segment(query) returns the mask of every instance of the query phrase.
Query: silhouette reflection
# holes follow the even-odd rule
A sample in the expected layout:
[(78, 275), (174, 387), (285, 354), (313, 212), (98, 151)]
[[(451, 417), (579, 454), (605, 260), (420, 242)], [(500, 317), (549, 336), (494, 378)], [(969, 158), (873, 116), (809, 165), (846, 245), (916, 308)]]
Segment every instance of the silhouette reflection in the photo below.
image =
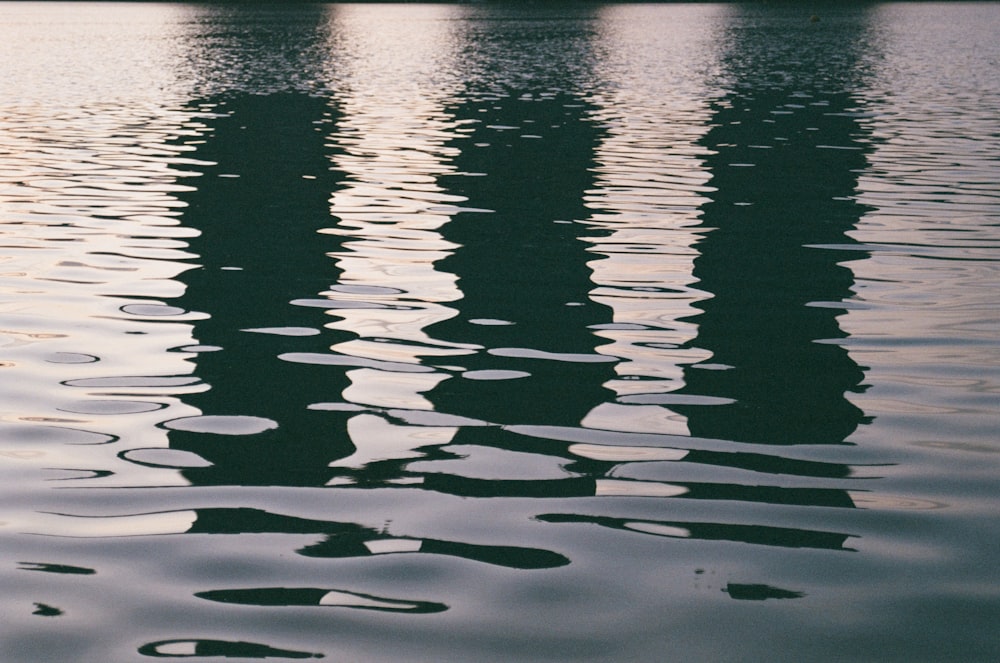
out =
[(541, 423), (578, 425), (590, 409), (611, 395), (604, 385), (615, 359), (599, 353), (590, 325), (609, 322), (609, 310), (587, 297), (591, 286), (585, 244), (576, 237), (581, 228), (572, 221), (585, 217), (584, 192), (592, 186), (593, 149), (601, 131), (586, 118), (590, 108), (578, 98), (564, 93), (513, 89), (500, 92), (468, 93), (466, 100), (451, 112), (468, 127), (454, 162), (460, 173), (443, 179), (451, 193), (467, 198), (469, 207), (490, 210), (490, 214), (459, 212), (443, 230), (445, 238), (462, 247), (441, 262), (441, 268), (457, 274), (464, 299), (455, 303), (460, 315), (433, 326), (436, 335), (483, 348), (480, 352), (461, 358), (464, 379), (445, 382), (430, 394), (437, 409), (498, 423)]
[(753, 600), (757, 601), (771, 599), (793, 599), (805, 596), (803, 592), (788, 590), (764, 584), (750, 584), (728, 583), (724, 590), (733, 600)]
[(233, 535), (269, 533), (295, 535), (322, 535), (322, 539), (296, 550), (301, 556), (317, 558), (345, 558), (368, 557), (393, 554), (424, 554), (450, 556), (497, 566), (519, 569), (539, 569), (563, 566), (570, 562), (565, 556), (548, 550), (523, 546), (470, 544), (464, 542), (389, 533), (387, 526), (373, 527), (353, 522), (321, 520), (277, 513), (255, 508), (229, 508), (219, 507), (111, 516), (87, 516), (51, 513), (46, 527), (32, 533), (48, 536), (80, 538), (97, 538), (187, 534)]
[[(862, 209), (850, 200), (865, 154), (848, 95), (791, 83), (759, 86), (745, 63), (732, 70), (747, 79), (712, 106), (711, 129), (704, 129), (706, 107), (677, 102), (678, 128), (658, 148), (627, 156), (627, 140), (593, 121), (608, 112), (573, 91), (525, 82), (472, 80), (461, 93), (427, 84), (414, 69), (417, 93), (386, 100), (365, 82), (371, 66), (342, 67), (343, 89), (330, 98), (296, 92), (221, 95), (200, 105), (210, 129), (196, 156), (215, 163), (186, 195), (185, 222), (203, 232), (191, 245), (204, 264), (186, 275), (187, 291), (178, 304), (211, 315), (196, 325), (198, 376), (212, 388), (184, 399), (204, 414), (168, 424), (171, 446), (196, 453), (211, 465), (181, 469), (193, 483), (303, 485), (424, 490), (465, 497), (651, 497), (851, 508), (854, 502), (839, 480), (853, 477), (850, 465), (719, 447), (725, 441), (792, 444), (842, 442), (864, 419), (844, 394), (859, 387), (863, 372), (833, 340), (841, 337), (834, 307), (850, 295), (851, 274), (815, 244), (844, 244)], [(553, 567), (567, 561), (557, 553), (389, 536), (356, 525), (312, 525), (326, 539), (299, 551), (306, 556), (335, 557), (421, 550), (521, 568)], [(669, 161), (680, 143), (684, 153), (638, 201), (622, 193), (607, 164)], [(655, 410), (694, 439), (657, 434), (611, 442), (611, 429), (665, 432), (644, 417)], [(751, 534), (719, 524), (718, 537), (746, 541)], [(374, 48), (365, 61), (387, 57), (386, 70), (401, 53)], [(227, 525), (206, 515), (198, 526), (224, 531)], [(251, 513), (249, 527), (268, 527), (266, 515)], [(671, 262), (666, 269), (644, 255), (653, 252)], [(691, 530), (712, 538), (704, 523)]]
[(481, 479), (439, 473), (426, 475), (420, 484), (426, 489), (466, 497), (585, 497), (590, 496), (653, 497), (710, 500), (728, 500), (774, 504), (854, 508), (854, 503), (847, 491), (834, 488), (806, 488), (715, 483), (675, 482), (583, 477), (560, 479), (509, 480)]
[(843, 545), (852, 535), (804, 529), (740, 524), (670, 521), (659, 521), (565, 514), (544, 514), (537, 517), (541, 521), (555, 523), (591, 523), (610, 528), (667, 537), (740, 542), (761, 545), (795, 548), (810, 548), (836, 550), (854, 550)]
[(328, 477), (327, 462), (348, 453), (351, 447), (330, 419), (306, 408), (314, 400), (337, 396), (347, 384), (342, 375), (314, 366), (288, 363), (277, 358), (282, 352), (320, 350), (329, 346), (329, 334), (321, 331), (325, 316), (314, 307), (292, 305), (305, 294), (320, 292), (336, 281), (337, 273), (322, 251), (316, 251), (317, 231), (330, 221), (327, 201), (338, 180), (328, 160), (323, 127), (337, 120), (327, 99), (301, 93), (287, 92), (268, 95), (225, 95), (201, 105), (212, 110), (211, 129), (197, 152), (199, 158), (217, 163), (196, 180), (196, 190), (181, 195), (188, 204), (182, 220), (202, 233), (189, 244), (200, 257), (201, 267), (185, 274), (187, 289), (177, 304), (210, 314), (196, 325), (195, 334), (201, 344), (196, 360), (198, 375), (210, 388), (185, 399), (209, 417), (251, 417), (261, 424), (242, 431), (234, 418), (238, 435), (220, 435), (210, 424), (219, 420), (169, 422), (171, 447), (195, 452), (212, 463), (209, 467), (184, 469), (184, 473), (193, 483), (323, 485)]
[(324, 658), (324, 654), (285, 649), (253, 642), (206, 639), (172, 639), (152, 642), (139, 647), (138, 653), (144, 656), (170, 658), (195, 657), (213, 657), (259, 659), (279, 658), (294, 659)]
[(342, 558), (398, 553), (417, 553), (447, 555), (495, 565), (526, 569), (555, 567), (567, 564), (568, 560), (559, 554), (543, 550), (513, 546), (489, 546), (431, 539), (392, 535), (383, 529), (377, 529), (357, 524), (315, 520), (271, 513), (257, 509), (242, 508), (238, 509), (201, 509), (196, 512), (196, 518), (188, 532), (193, 533), (230, 534), (271, 532), (293, 534), (322, 534), (326, 537), (322, 541), (297, 550), (299, 554), (309, 557)]
[(337, 607), (385, 612), (422, 613), (435, 613), (447, 610), (447, 606), (436, 602), (403, 600), (343, 590), (315, 588), (261, 588), (213, 590), (195, 593), (197, 597), (218, 602), (262, 606), (316, 606)]
[(862, 370), (836, 341), (845, 336), (836, 322), (844, 300), (851, 296), (852, 273), (839, 263), (844, 253), (813, 246), (852, 243), (849, 233), (866, 209), (853, 200), (859, 171), (865, 167), (869, 142), (855, 116), (857, 100), (840, 87), (853, 76), (850, 46), (837, 85), (817, 78), (818, 67), (801, 41), (781, 48), (773, 35), (747, 30), (730, 35), (723, 64), (732, 77), (732, 92), (714, 104), (712, 127), (701, 142), (710, 151), (704, 160), (714, 189), (703, 209), (702, 224), (705, 231), (694, 266), (698, 287), (712, 296), (696, 303), (698, 332), (689, 345), (711, 351), (711, 359), (685, 368), (683, 394), (732, 399), (709, 407), (679, 405), (673, 408), (687, 416), (691, 435), (766, 444), (841, 443), (866, 419), (844, 394), (861, 389)]

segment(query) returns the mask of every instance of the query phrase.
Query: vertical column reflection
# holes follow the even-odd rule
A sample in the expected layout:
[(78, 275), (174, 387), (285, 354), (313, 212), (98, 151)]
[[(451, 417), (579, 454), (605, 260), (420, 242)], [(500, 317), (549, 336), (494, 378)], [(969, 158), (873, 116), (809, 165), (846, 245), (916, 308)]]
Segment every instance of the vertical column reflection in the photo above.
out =
[[(535, 489), (524, 477), (566, 477), (563, 457), (519, 454), (528, 443), (493, 423), (578, 424), (609, 392), (603, 387), (615, 359), (595, 351), (600, 341), (588, 327), (610, 321), (605, 308), (589, 299), (588, 253), (574, 221), (588, 214), (582, 195), (592, 184), (593, 150), (601, 132), (588, 118), (592, 109), (577, 92), (558, 38), (567, 25), (590, 20), (590, 10), (574, 10), (526, 23), (502, 8), (448, 7), (440, 9), (450, 20), (437, 22), (402, 6), (388, 11), (411, 20), (373, 22), (369, 17), (386, 14), (361, 7), (342, 12), (335, 33), (349, 55), (339, 67), (345, 120), (334, 138), (338, 167), (349, 174), (348, 185), (331, 199), (338, 226), (327, 231), (343, 238), (343, 250), (331, 253), (344, 273), (339, 283), (325, 294), (338, 321), (327, 325), (357, 336), (332, 348), (336, 355), (313, 359), (355, 365), (341, 403), (323, 403), (315, 407), (359, 412), (347, 425), (358, 452), (332, 465), (360, 470), (352, 479), (370, 484), (397, 479), (452, 494), (512, 494)], [(564, 489), (593, 491), (592, 480)], [(578, 67), (584, 44), (571, 54)], [(551, 492), (556, 487), (545, 482), (538, 490)]]
[[(207, 8), (209, 25), (232, 26), (235, 35), (219, 42), (202, 36), (191, 41), (200, 46), (207, 88), (221, 90), (200, 102), (206, 128), (195, 155), (213, 163), (182, 197), (188, 204), (182, 220), (202, 233), (190, 243), (201, 265), (185, 275), (186, 291), (177, 301), (185, 308), (209, 314), (196, 325), (197, 374), (210, 388), (185, 398), (202, 416), (169, 422), (171, 446), (195, 452), (211, 462), (211, 467), (184, 470), (194, 483), (305, 485), (323, 485), (328, 477), (328, 460), (349, 454), (350, 444), (329, 419), (307, 409), (311, 403), (337, 395), (344, 386), (343, 375), (280, 360), (282, 353), (325, 349), (331, 341), (322, 333), (323, 313), (314, 307), (293, 305), (329, 287), (337, 273), (317, 243), (317, 231), (329, 224), (328, 198), (339, 182), (330, 166), (325, 137), (338, 114), (331, 102), (299, 79), (315, 77), (318, 40), (329, 17), (325, 8), (272, 16), (264, 8), (248, 17), (227, 8)], [(228, 57), (249, 58), (257, 64), (236, 69), (229, 78), (217, 68)]]
[(584, 196), (594, 185), (594, 150), (603, 138), (602, 128), (591, 118), (596, 108), (587, 100), (591, 66), (591, 33), (597, 22), (593, 7), (560, 6), (540, 9), (530, 22), (508, 7), (478, 7), (468, 11), (477, 18), (463, 31), (463, 91), (450, 110), (461, 124), (462, 137), (456, 140), (455, 172), (442, 180), (450, 193), (462, 197), (473, 210), (460, 210), (443, 230), (444, 238), (460, 246), (440, 266), (456, 275), (464, 297), (454, 304), (459, 314), (432, 327), (436, 336), (473, 346), (477, 351), (456, 359), (456, 377), (440, 384), (429, 396), (436, 409), (501, 426), (460, 428), (448, 449), (408, 469), (423, 473), (424, 488), (457, 495), (485, 497), (546, 497), (592, 495), (599, 489), (589, 472), (567, 467), (574, 461), (564, 442), (548, 437), (553, 428), (577, 430), (589, 413), (610, 397), (606, 385), (617, 359), (602, 353), (603, 340), (591, 330), (611, 322), (610, 309), (589, 297), (592, 284), (582, 220), (589, 215)]
[(464, 378), (436, 389), (433, 399), (439, 408), (499, 423), (538, 423), (577, 426), (595, 404), (606, 400), (605, 382), (615, 359), (596, 352), (599, 341), (588, 327), (609, 322), (607, 310), (588, 296), (591, 285), (585, 244), (576, 237), (580, 229), (573, 221), (587, 216), (583, 193), (593, 186), (592, 159), (600, 131), (587, 117), (591, 109), (578, 97), (559, 90), (514, 89), (470, 94), (454, 112), (469, 125), (463, 151), (455, 160), (460, 172), (449, 180), (450, 190), (469, 199), (471, 207), (490, 209), (492, 214), (460, 213), (445, 230), (445, 237), (463, 246), (441, 264), (458, 275), (465, 298), (459, 303), (460, 316), (436, 326), (436, 333), (480, 346), (484, 350), (463, 360)]
[[(332, 119), (328, 101), (296, 92), (265, 95), (227, 95), (211, 102), (218, 114), (198, 155), (217, 164), (206, 172), (193, 192), (183, 195), (189, 204), (184, 216), (185, 223), (202, 231), (190, 246), (200, 255), (201, 267), (186, 274), (187, 290), (178, 301), (186, 308), (210, 314), (196, 325), (197, 374), (212, 388), (184, 399), (203, 413), (201, 418), (171, 422), (171, 446), (197, 452), (214, 466), (189, 472), (192, 481), (234, 484), (323, 484), (328, 472), (325, 463), (347, 451), (345, 441), (317, 426), (306, 406), (343, 389), (335, 374), (279, 360), (279, 353), (318, 348), (323, 317), (315, 308), (293, 306), (294, 301), (326, 288), (336, 275), (324, 253), (316, 248), (316, 231), (328, 223), (327, 199), (336, 182), (326, 157), (323, 134), (314, 129)], [(235, 445), (230, 435), (249, 435)]]
[[(701, 143), (712, 152), (706, 159), (715, 191), (703, 211), (704, 239), (699, 242), (694, 274), (711, 298), (696, 303), (698, 334), (689, 346), (711, 351), (712, 360), (687, 367), (684, 394), (733, 399), (710, 408), (680, 406), (692, 435), (752, 442), (779, 444), (842, 442), (863, 420), (863, 414), (844, 395), (859, 388), (863, 372), (834, 340), (845, 336), (837, 324), (838, 309), (851, 294), (852, 273), (838, 263), (844, 254), (813, 245), (850, 243), (848, 235), (865, 209), (853, 200), (859, 171), (865, 167), (868, 144), (862, 128), (852, 114), (858, 102), (848, 91), (856, 76), (853, 49), (865, 45), (864, 12), (845, 14), (839, 22), (817, 31), (795, 12), (782, 19), (770, 16), (765, 29), (727, 32), (723, 68), (733, 91), (714, 104), (712, 127)], [(811, 52), (844, 52), (843, 62), (814, 62)], [(841, 44), (822, 49), (809, 48), (822, 38)], [(737, 25), (754, 25), (753, 17), (738, 16)], [(780, 39), (770, 30), (785, 30)]]

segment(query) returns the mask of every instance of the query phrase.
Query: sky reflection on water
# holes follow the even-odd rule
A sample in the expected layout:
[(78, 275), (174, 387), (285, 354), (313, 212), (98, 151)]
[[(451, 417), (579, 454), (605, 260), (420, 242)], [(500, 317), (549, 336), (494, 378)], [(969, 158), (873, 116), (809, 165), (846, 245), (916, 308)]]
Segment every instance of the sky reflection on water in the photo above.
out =
[[(984, 26), (997, 17), (989, 5), (831, 7), (817, 23), (793, 7), (706, 4), (605, 6), (335, 5), (229, 7), (205, 5), (5, 5), (0, 109), (0, 463), (5, 596), (0, 658), (47, 661), (158, 657), (389, 660), (660, 660), (665, 652), (689, 658), (803, 658), (821, 646), (835, 659), (991, 659), (1000, 649), (992, 624), (1000, 603), (991, 572), (996, 534), (997, 290), (996, 80), (981, 71), (998, 54)], [(909, 57), (922, 37), (941, 57)]]

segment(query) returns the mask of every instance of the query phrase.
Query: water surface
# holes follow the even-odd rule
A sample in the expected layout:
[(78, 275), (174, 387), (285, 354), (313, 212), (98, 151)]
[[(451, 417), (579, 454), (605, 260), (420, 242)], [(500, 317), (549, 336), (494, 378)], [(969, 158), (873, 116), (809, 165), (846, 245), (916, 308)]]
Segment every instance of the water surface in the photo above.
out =
[(994, 4), (870, 4), (812, 12), (789, 5), (270, 5), (0, 3), (0, 572), (3, 582), (0, 658), (19, 661), (191, 659), (472, 660), (807, 660), (994, 660), (1000, 653), (996, 575), (1000, 300), (1000, 82)]

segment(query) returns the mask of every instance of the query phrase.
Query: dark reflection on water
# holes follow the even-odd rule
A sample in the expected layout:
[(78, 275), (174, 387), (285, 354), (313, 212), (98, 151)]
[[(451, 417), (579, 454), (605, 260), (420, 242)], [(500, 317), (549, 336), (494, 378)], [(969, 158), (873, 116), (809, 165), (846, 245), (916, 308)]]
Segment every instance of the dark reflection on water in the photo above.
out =
[(450, 192), (468, 199), (469, 206), (491, 210), (490, 214), (458, 214), (443, 230), (444, 237), (461, 247), (440, 263), (440, 268), (457, 274), (464, 298), (455, 304), (459, 315), (432, 328), (434, 334), (484, 348), (461, 360), (466, 371), (509, 371), (510, 379), (467, 379), (446, 381), (429, 395), (437, 409), (498, 423), (540, 423), (577, 426), (591, 408), (611, 396), (602, 383), (611, 376), (613, 359), (595, 352), (600, 340), (587, 327), (610, 321), (610, 311), (588, 299), (590, 283), (584, 244), (577, 238), (578, 227), (571, 222), (588, 214), (583, 204), (584, 192), (593, 186), (593, 154), (600, 130), (586, 119), (591, 109), (577, 97), (543, 88), (468, 91), (469, 100), (453, 110), (458, 120), (470, 123), (471, 131), (463, 135), (455, 165), (461, 173), (476, 173), (480, 176), (455, 176), (443, 179)]
[(793, 591), (762, 584), (746, 584), (728, 583), (724, 591), (731, 597), (736, 600), (745, 600), (760, 601), (770, 599), (793, 599), (805, 596), (802, 592)]
[[(199, 431), (198, 420), (189, 425), (169, 425), (171, 447), (197, 453), (212, 465), (183, 471), (195, 483), (232, 484), (324, 485), (329, 475), (327, 463), (350, 452), (349, 440), (307, 405), (336, 396), (345, 386), (344, 377), (316, 366), (293, 364), (277, 359), (283, 351), (324, 350), (330, 339), (320, 331), (325, 321), (321, 310), (291, 305), (292, 301), (323, 290), (338, 278), (336, 270), (319, 246), (317, 231), (329, 222), (328, 197), (338, 184), (325, 147), (325, 131), (336, 118), (329, 100), (301, 93), (278, 93), (270, 95), (231, 94), (197, 104), (196, 109), (211, 108), (214, 114), (197, 151), (198, 157), (215, 164), (197, 179), (197, 188), (181, 197), (190, 205), (184, 212), (183, 223), (203, 231), (190, 245), (199, 255), (200, 267), (185, 274), (186, 292), (176, 302), (184, 308), (211, 314), (195, 325), (194, 337), (208, 349), (196, 355), (197, 374), (211, 388), (184, 398), (208, 417), (253, 417), (269, 420), (248, 429), (249, 435), (221, 435)], [(231, 420), (236, 433), (243, 432), (238, 418)]]
[(849, 233), (867, 209), (853, 198), (870, 149), (870, 138), (858, 121), (859, 101), (843, 88), (848, 81), (860, 82), (856, 52), (868, 37), (864, 14), (838, 27), (838, 62), (818, 62), (829, 57), (829, 50), (795, 49), (773, 32), (777, 28), (755, 29), (748, 27), (761, 16), (757, 9), (737, 10), (750, 15), (736, 22), (723, 45), (723, 63), (730, 75), (732, 92), (714, 103), (711, 128), (702, 141), (710, 151), (706, 161), (714, 188), (701, 220), (707, 231), (699, 243), (693, 274), (710, 297), (694, 305), (704, 311), (693, 320), (699, 329), (691, 344), (712, 351), (711, 360), (686, 368), (684, 393), (732, 398), (732, 402), (708, 408), (676, 406), (687, 418), (692, 435), (769, 444), (823, 444), (843, 442), (866, 418), (844, 395), (862, 389), (863, 372), (843, 347), (831, 342), (847, 336), (838, 326), (844, 300), (852, 296), (853, 277), (839, 252), (812, 245), (851, 244)]
[(73, 566), (60, 564), (55, 564), (31, 562), (20, 562), (21, 566), (21, 570), (27, 570), (40, 571), (52, 573), (71, 574), (90, 575), (95, 573), (94, 569)]
[(376, 529), (358, 524), (314, 520), (271, 513), (255, 509), (200, 509), (195, 512), (195, 520), (186, 532), (194, 534), (237, 534), (270, 532), (290, 534), (323, 534), (324, 539), (295, 551), (305, 556), (323, 558), (361, 557), (381, 554), (421, 552), (459, 557), (491, 564), (524, 569), (562, 566), (570, 561), (563, 556), (544, 550), (507, 546), (487, 546), (393, 535), (384, 528)]
[(153, 642), (141, 646), (137, 652), (145, 656), (171, 658), (194, 657), (215, 657), (257, 659), (278, 658), (293, 659), (324, 658), (324, 654), (281, 649), (262, 644), (250, 642), (201, 639), (195, 640), (176, 639)]
[(326, 606), (390, 612), (425, 613), (441, 612), (448, 608), (442, 604), (423, 601), (414, 602), (347, 591), (311, 588), (254, 588), (250, 589), (215, 590), (196, 593), (199, 598), (226, 603), (267, 606)]
[(42, 603), (35, 603), (35, 611), (31, 614), (46, 617), (55, 617), (63, 615), (63, 611), (61, 609)]
[(853, 550), (843, 545), (851, 535), (838, 533), (756, 525), (663, 521), (633, 520), (619, 518), (576, 516), (569, 514), (542, 514), (538, 519), (548, 522), (588, 522), (610, 528), (667, 537), (743, 542), (752, 544), (796, 548), (816, 548), (836, 550)]

